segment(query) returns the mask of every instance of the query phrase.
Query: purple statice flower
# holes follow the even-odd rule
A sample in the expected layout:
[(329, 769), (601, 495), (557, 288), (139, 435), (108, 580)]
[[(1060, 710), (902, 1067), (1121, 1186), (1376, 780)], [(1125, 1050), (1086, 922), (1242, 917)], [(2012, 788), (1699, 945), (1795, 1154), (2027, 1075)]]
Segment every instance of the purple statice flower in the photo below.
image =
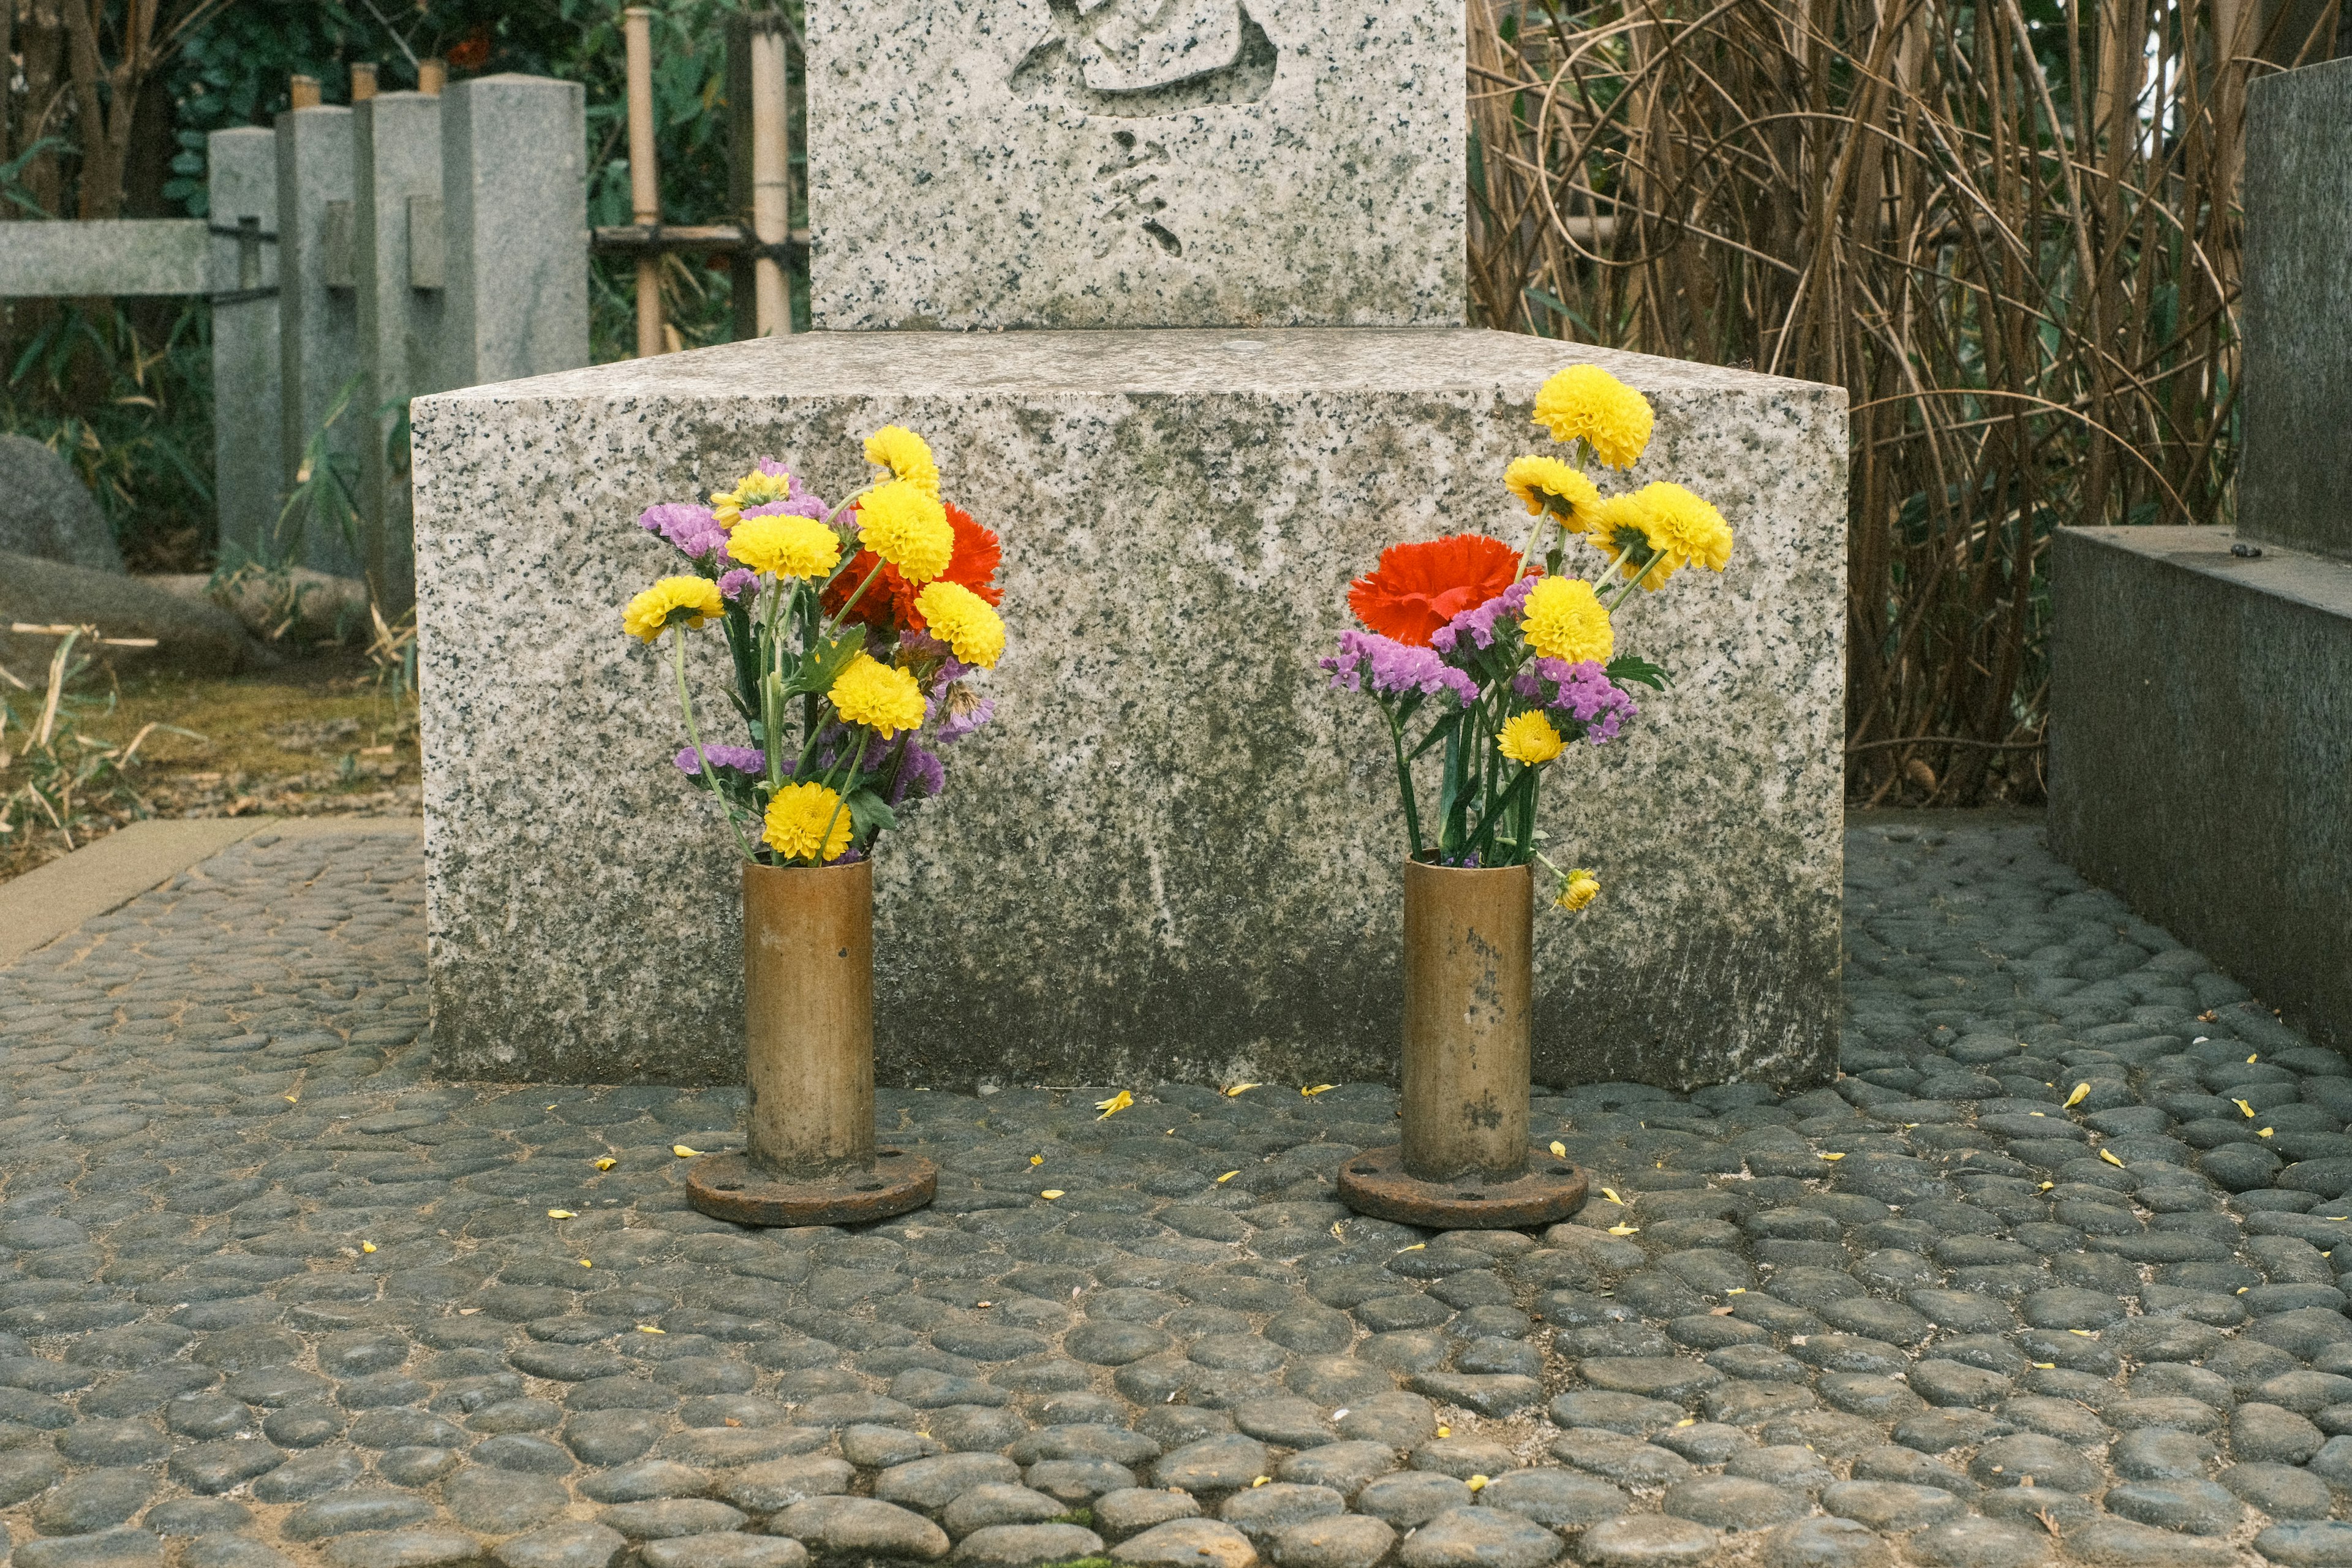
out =
[(1631, 695), (1608, 679), (1601, 664), (1589, 660), (1571, 664), (1557, 658), (1540, 658), (1515, 679), (1514, 689), (1520, 696), (1566, 712), (1584, 726), (1588, 742), (1596, 746), (1616, 738), (1624, 722), (1637, 716), (1640, 710)]
[[(791, 476), (787, 496), (782, 499), (742, 510), (741, 516), (747, 518), (770, 515), (788, 515), (824, 519), (828, 515), (828, 510), (821, 498), (795, 474)], [(754, 466), (758, 472), (772, 477), (786, 477), (785, 467), (774, 459), (762, 458)]]
[(758, 574), (748, 569), (739, 567), (723, 574), (718, 580), (718, 585), (723, 596), (731, 601), (748, 598), (755, 593), (758, 585)]
[(939, 756), (920, 744), (909, 740), (887, 798), (894, 808), (908, 798), (929, 798), (940, 794), (945, 783), (944, 764)]
[(989, 723), (993, 717), (993, 699), (982, 698), (970, 707), (959, 711), (951, 705), (939, 728), (938, 740), (940, 745), (950, 744), (968, 736)]
[[(714, 767), (721, 767), (750, 775), (764, 773), (767, 755), (761, 748), (718, 745), (709, 745), (701, 749)], [(691, 746), (680, 749), (675, 759), (675, 765), (683, 773), (690, 776), (698, 774), (699, 769), (696, 750)]]
[(660, 536), (688, 556), (698, 561), (725, 552), (729, 532), (715, 521), (711, 509), (688, 502), (667, 502), (647, 508), (639, 518), (639, 526)]
[(1449, 692), (1465, 708), (1477, 700), (1477, 684), (1468, 674), (1447, 666), (1434, 649), (1412, 647), (1374, 633), (1349, 630), (1340, 634), (1339, 655), (1319, 661), (1321, 667), (1333, 672), (1332, 689), (1358, 690), (1368, 673), (1375, 694), (1385, 696)]
[(1496, 623), (1506, 616), (1517, 617), (1538, 577), (1530, 575), (1520, 578), (1502, 593), (1475, 607), (1460, 614), (1432, 634), (1431, 646), (1442, 654), (1454, 653), (1463, 637), (1468, 637), (1479, 650), (1493, 647)]

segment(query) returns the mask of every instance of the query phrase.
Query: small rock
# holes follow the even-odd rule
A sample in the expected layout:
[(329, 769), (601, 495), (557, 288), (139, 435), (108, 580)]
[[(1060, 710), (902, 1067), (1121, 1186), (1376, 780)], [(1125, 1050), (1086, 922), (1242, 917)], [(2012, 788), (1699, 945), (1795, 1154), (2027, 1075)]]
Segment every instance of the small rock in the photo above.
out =
[(1446, 1510), (1410, 1535), (1398, 1551), (1404, 1568), (1542, 1568), (1560, 1555), (1563, 1544), (1557, 1534), (1516, 1513), (1483, 1507), (1465, 1507)]
[(989, 1568), (1024, 1568), (1027, 1564), (1098, 1556), (1104, 1550), (1104, 1542), (1091, 1531), (1071, 1523), (1024, 1523), (989, 1525), (964, 1538), (955, 1551), (955, 1562), (985, 1565)]
[(1152, 1568), (1250, 1568), (1258, 1559), (1249, 1538), (1232, 1526), (1206, 1519), (1184, 1519), (1160, 1524), (1126, 1541), (1112, 1550), (1111, 1554), (1117, 1560)]

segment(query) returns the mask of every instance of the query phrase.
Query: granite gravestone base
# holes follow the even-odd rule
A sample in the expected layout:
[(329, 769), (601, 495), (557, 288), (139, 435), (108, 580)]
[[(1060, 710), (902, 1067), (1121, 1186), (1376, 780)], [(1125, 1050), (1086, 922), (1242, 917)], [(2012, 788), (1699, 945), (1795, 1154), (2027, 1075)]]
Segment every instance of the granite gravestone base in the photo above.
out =
[[(998, 721), (950, 752), (948, 794), (912, 810), (877, 858), (877, 1073), (885, 1082), (937, 1085), (1389, 1078), (1397, 1058), (1402, 831), (1385, 729), (1368, 700), (1330, 692), (1315, 663), (1346, 624), (1345, 586), (1390, 542), (1479, 528), (1517, 540), (1528, 519), (1499, 482), (1509, 458), (1546, 445), (1528, 416), (1540, 381), (1571, 359), (1600, 362), (1653, 399), (1658, 433), (1628, 485), (1671, 478), (1717, 500), (1740, 537), (1727, 574), (1690, 573), (1622, 615), (1622, 642), (1675, 672), (1624, 740), (1563, 759), (1544, 805), (1552, 853), (1599, 868), (1607, 891), (1583, 914), (1540, 917), (1535, 1076), (1542, 1081), (1817, 1081), (1833, 1071), (1838, 1009), (1846, 438), (1841, 390), (1483, 331), (1339, 331), (811, 334), (580, 371), (421, 399), (415, 422), (435, 1053), (451, 1076), (574, 1081), (735, 1081), (742, 1068), (735, 853), (720, 823), (668, 761), (681, 737), (665, 659), (622, 635), (620, 606), (677, 558), (633, 521), (645, 506), (730, 484), (760, 456), (782, 458), (835, 500), (866, 482), (861, 437), (895, 421), (932, 439), (949, 496), (1002, 535), (1011, 652), (988, 681)], [(702, 721), (733, 739), (715, 634), (697, 645)]]
[(2250, 88), (2245, 168), (2246, 251), (2242, 378), (2244, 437), (2235, 528), (2088, 528), (2061, 531), (2055, 550), (2050, 795), (2052, 846), (2081, 871), (2206, 952), (2326, 1045), (2352, 1050), (2352, 508), (2344, 498), (2342, 449), (2352, 409), (2352, 65), (2341, 59), (2260, 79)]

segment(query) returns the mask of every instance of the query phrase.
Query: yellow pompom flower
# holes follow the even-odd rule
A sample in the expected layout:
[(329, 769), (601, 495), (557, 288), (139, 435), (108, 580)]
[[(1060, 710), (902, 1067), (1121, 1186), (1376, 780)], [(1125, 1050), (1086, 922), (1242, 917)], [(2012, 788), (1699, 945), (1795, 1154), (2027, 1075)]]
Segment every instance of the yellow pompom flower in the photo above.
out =
[(1527, 640), (1538, 655), (1571, 662), (1607, 662), (1613, 650), (1613, 630), (1606, 608), (1601, 605), (1591, 583), (1578, 579), (1544, 577), (1531, 589), (1521, 614), (1522, 626)]
[(834, 681), (829, 696), (844, 724), (871, 726), (884, 741), (891, 739), (898, 731), (919, 728), (925, 717), (926, 703), (917, 679), (907, 671), (882, 663), (861, 652)]
[(1535, 402), (1534, 422), (1548, 428), (1555, 440), (1564, 443), (1581, 438), (1591, 445), (1601, 462), (1621, 470), (1631, 468), (1645, 448), (1653, 431), (1654, 415), (1646, 398), (1594, 364), (1569, 366), (1545, 381)]
[(1570, 910), (1581, 910), (1591, 902), (1601, 892), (1601, 884), (1592, 872), (1583, 868), (1572, 868), (1567, 873), (1556, 901), (1557, 907)]
[(915, 603), (931, 637), (950, 647), (959, 662), (985, 668), (994, 667), (1005, 648), (1005, 626), (995, 609), (972, 590), (960, 584), (940, 579), (928, 584), (918, 594)]
[(1538, 765), (1558, 756), (1563, 746), (1562, 739), (1541, 711), (1529, 710), (1519, 714), (1505, 723), (1497, 736), (1497, 747), (1505, 757), (1529, 766)]
[(1601, 500), (1597, 489), (1583, 473), (1558, 458), (1538, 456), (1526, 456), (1515, 459), (1506, 468), (1505, 483), (1533, 515), (1548, 510), (1561, 517), (1570, 531), (1590, 534), (1598, 523)]
[(625, 631), (649, 644), (655, 642), (667, 626), (681, 620), (690, 629), (698, 629), (723, 613), (723, 600), (715, 583), (698, 575), (667, 576), (632, 598), (624, 613)]
[(921, 437), (903, 427), (889, 425), (867, 437), (863, 449), (867, 462), (887, 469), (895, 479), (909, 482), (936, 500), (940, 493), (940, 476), (930, 448)]
[(732, 491), (714, 493), (711, 498), (714, 518), (723, 527), (731, 529), (739, 522), (742, 510), (785, 499), (790, 496), (791, 479), (789, 474), (770, 475), (756, 468), (743, 476)]
[(878, 485), (860, 500), (857, 513), (861, 542), (913, 584), (926, 584), (942, 574), (950, 562), (955, 543), (942, 502), (909, 479), (893, 479)]
[(761, 841), (779, 855), (790, 860), (809, 860), (823, 864), (836, 858), (848, 847), (852, 834), (852, 820), (837, 792), (814, 782), (783, 785), (771, 799), (765, 812)]
[(1716, 507), (1681, 486), (1663, 481), (1645, 486), (1637, 497), (1646, 510), (1645, 531), (1654, 547), (1678, 557), (1683, 563), (1702, 565), (1719, 573), (1727, 566), (1735, 542), (1732, 531)]
[(1671, 547), (1671, 542), (1651, 503), (1650, 486), (1642, 491), (1608, 498), (1599, 509), (1599, 521), (1591, 538), (1594, 543), (1612, 558), (1630, 550), (1631, 554), (1618, 571), (1626, 580), (1640, 577), (1645, 592), (1659, 589), (1685, 562)]
[(839, 561), (842, 544), (837, 534), (817, 519), (768, 514), (740, 522), (730, 534), (728, 548), (730, 557), (756, 572), (769, 573), (780, 578), (821, 579), (829, 574)]

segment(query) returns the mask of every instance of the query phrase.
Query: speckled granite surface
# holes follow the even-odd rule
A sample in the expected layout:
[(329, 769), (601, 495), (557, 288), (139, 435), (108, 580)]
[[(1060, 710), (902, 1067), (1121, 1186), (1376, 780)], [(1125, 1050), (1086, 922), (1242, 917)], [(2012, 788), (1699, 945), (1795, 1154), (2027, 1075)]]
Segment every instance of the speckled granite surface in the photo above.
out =
[[(668, 562), (632, 521), (642, 506), (731, 479), (763, 453), (799, 462), (827, 495), (861, 482), (857, 437), (894, 420), (931, 437), (950, 494), (1003, 535), (1011, 651), (992, 680), (1001, 719), (951, 756), (950, 789), (887, 842), (877, 889), (881, 1077), (925, 1083), (1391, 1078), (1396, 1056), (1402, 826), (1376, 710), (1327, 689), (1314, 662), (1345, 624), (1344, 585), (1389, 541), (1523, 521), (1497, 476), (1536, 437), (1527, 416), (1539, 380), (1571, 356), (1559, 344), (1489, 331), (1305, 331), (821, 335), (746, 343), (444, 395), (415, 405), (435, 1046), (451, 1073), (582, 1081), (733, 1079), (740, 1069), (735, 875), (722, 833), (667, 761), (679, 736), (662, 663), (619, 632), (619, 606)], [(1580, 349), (1652, 396), (1658, 435), (1633, 482), (1673, 477), (1717, 500), (1741, 536), (1729, 573), (1687, 581), (1628, 613), (1624, 640), (1678, 673), (1626, 742), (1572, 756), (1546, 795), (1554, 847), (1600, 869), (1609, 891), (1590, 911), (1540, 922), (1537, 1076), (1547, 1081), (1806, 1081), (1831, 1070), (1837, 993), (1845, 446), (1842, 393), (1754, 374)], [(715, 639), (704, 647), (709, 712), (720, 702)]]
[(1463, 12), (1458, 0), (1137, 0), (1106, 5), (1066, 0), (827, 0), (807, 7), (814, 321), (825, 328), (1455, 325), (1464, 320), (1465, 135)]

